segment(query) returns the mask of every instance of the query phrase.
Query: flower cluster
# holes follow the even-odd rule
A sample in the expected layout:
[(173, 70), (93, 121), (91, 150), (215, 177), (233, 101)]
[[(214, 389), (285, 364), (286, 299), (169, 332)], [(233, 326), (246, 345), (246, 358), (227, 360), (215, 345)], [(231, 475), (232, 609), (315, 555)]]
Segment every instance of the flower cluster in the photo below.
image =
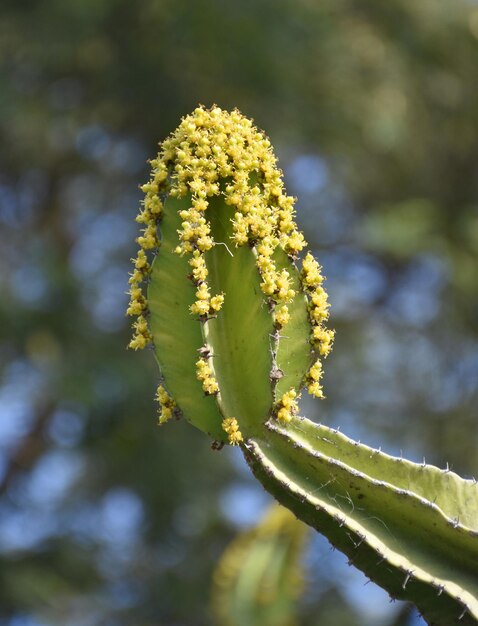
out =
[[(134, 320), (132, 327), (134, 331), (134, 334), (128, 346), (130, 348), (136, 350), (145, 348), (152, 340), (152, 337), (149, 331), (148, 323), (143, 314), (139, 314), (135, 322)], [(142, 299), (144, 297), (140, 296)]]
[(308, 372), (306, 377), (307, 389), (309, 393), (315, 397), (322, 399), (324, 398), (323, 389), (322, 384), (321, 386), (320, 381), (323, 375), (323, 371), (322, 362), (318, 358)]
[(284, 423), (288, 423), (298, 412), (297, 393), (293, 387), (288, 392), (284, 393), (278, 403), (277, 403), (275, 408), (276, 412), (276, 416), (278, 420)]
[(239, 425), (236, 418), (232, 417), (233, 418), (225, 418), (222, 422), (222, 429), (226, 432), (228, 436), (228, 440), (231, 445), (239, 445), (243, 441), (243, 437), (241, 432), (239, 429)]
[[(205, 215), (211, 197), (223, 194), (225, 203), (235, 208), (232, 240), (236, 246), (251, 245), (257, 249), (257, 266), (262, 278), (261, 289), (275, 303), (284, 305), (293, 299), (295, 292), (291, 289), (289, 272), (285, 269), (278, 271), (272, 256), (278, 245), (292, 257), (296, 257), (306, 244), (303, 235), (298, 231), (294, 221), (294, 199), (284, 193), (281, 171), (277, 167), (269, 140), (253, 126), (251, 121), (236, 111), (228, 113), (215, 106), (210, 111), (200, 107), (183, 119), (177, 130), (163, 145), (161, 165), (173, 160), (170, 195), (180, 198), (190, 194), (192, 207), (179, 213), (182, 220), (178, 245), (175, 251), (179, 254), (190, 254), (191, 277), (197, 288), (197, 300), (191, 308), (191, 313), (207, 316), (216, 314), (222, 303), (221, 296), (210, 297), (207, 282), (207, 269), (203, 254), (215, 245), (210, 233), (210, 227)], [(276, 318), (276, 324), (282, 326), (288, 322), (287, 308), (283, 308)]]
[[(321, 267), (309, 252), (303, 260), (302, 264), (301, 279), (302, 284), (309, 298), (309, 317), (312, 328), (311, 341), (316, 353), (325, 358), (331, 352), (335, 331), (326, 328), (324, 324), (329, 319), (329, 308), (328, 297), (326, 292), (322, 285), (324, 278), (321, 272)], [(308, 372), (306, 380), (308, 391), (316, 397), (323, 398), (322, 386), (318, 383), (322, 375), (322, 367), (318, 359)]]
[(159, 404), (159, 424), (163, 424), (171, 419), (174, 415), (177, 410), (177, 406), (176, 403), (166, 390), (163, 385), (159, 385), (156, 394), (155, 398)]
[(283, 305), (275, 308), (273, 315), (275, 325), (280, 328), (284, 327), (288, 323), (290, 319), (290, 314), (287, 305)]
[(224, 301), (224, 294), (221, 294), (211, 297), (208, 286), (206, 282), (200, 282), (196, 291), (196, 296), (197, 300), (190, 306), (191, 313), (200, 315), (201, 316), (214, 316), (221, 308)]
[(137, 222), (144, 225), (142, 233), (136, 240), (140, 247), (136, 257), (132, 260), (134, 267), (129, 279), (130, 289), (130, 300), (126, 315), (136, 316), (137, 320), (132, 323), (133, 335), (128, 347), (135, 350), (144, 348), (151, 342), (152, 338), (148, 328), (147, 318), (148, 312), (147, 302), (142, 288), (151, 273), (151, 266), (148, 260), (147, 253), (158, 248), (160, 244), (157, 232), (157, 227), (163, 211), (163, 205), (160, 197), (168, 191), (168, 169), (166, 165), (154, 159), (151, 163), (153, 169), (153, 173), (149, 182), (140, 187), (145, 194), (140, 212), (136, 218)]
[(202, 384), (203, 389), (206, 395), (216, 395), (219, 391), (219, 387), (217, 382), (213, 375), (212, 370), (206, 358), (200, 358), (196, 363), (196, 377)]

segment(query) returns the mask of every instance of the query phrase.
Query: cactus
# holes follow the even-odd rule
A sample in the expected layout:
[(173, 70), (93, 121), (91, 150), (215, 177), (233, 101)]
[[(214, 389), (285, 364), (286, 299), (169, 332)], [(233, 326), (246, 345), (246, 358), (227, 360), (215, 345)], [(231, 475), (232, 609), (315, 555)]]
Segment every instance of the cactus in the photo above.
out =
[(131, 349), (153, 345), (162, 376), (157, 395), (160, 407), (160, 424), (180, 415), (213, 438), (215, 449), (227, 444), (240, 446), (255, 476), (281, 504), (323, 534), (372, 580), (387, 590), (392, 597), (413, 601), (430, 625), (444, 626), (478, 624), (478, 488), (475, 481), (462, 479), (450, 471), (394, 458), (353, 441), (334, 430), (298, 416), (298, 400), (303, 390), (323, 399), (322, 362), (331, 350), (334, 334), (325, 326), (329, 316), (321, 269), (310, 253), (303, 254), (306, 242), (294, 223), (294, 199), (286, 195), (269, 140), (236, 110), (228, 114), (217, 107), (208, 110), (201, 107), (183, 119), (177, 130), (163, 143), (159, 157), (151, 162), (151, 178), (142, 188), (146, 195), (137, 220), (144, 225), (131, 279), (129, 314), (135, 316)]
[(303, 570), (301, 559), (304, 547), (307, 527), (296, 520), (291, 512), (277, 505), (272, 505), (258, 525), (239, 534), (226, 549), (215, 568), (213, 579), (211, 608), (217, 624), (221, 626), (293, 626), (298, 623), (295, 618), (297, 600), (303, 589)]

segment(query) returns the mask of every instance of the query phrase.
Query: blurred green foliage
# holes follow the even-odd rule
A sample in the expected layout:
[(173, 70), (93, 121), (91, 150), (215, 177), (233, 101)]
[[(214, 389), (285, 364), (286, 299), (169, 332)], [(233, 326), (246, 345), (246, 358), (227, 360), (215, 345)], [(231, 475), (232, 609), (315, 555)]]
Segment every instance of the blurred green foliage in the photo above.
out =
[[(478, 5), (470, 0), (393, 0), (389, 1), (317, 0), (145, 0), (139, 4), (120, 0), (3, 0), (0, 7), (0, 266), (0, 559), (0, 625), (208, 625), (208, 590), (215, 561), (237, 528), (255, 520), (265, 500), (233, 454), (210, 452), (206, 438), (181, 424), (156, 430), (153, 401), (157, 373), (152, 355), (127, 353), (128, 323), (124, 316), (130, 256), (134, 255), (135, 215), (140, 196), (136, 186), (147, 178), (147, 161), (156, 146), (198, 102), (238, 108), (268, 132), (277, 147), (290, 192), (299, 196), (298, 219), (327, 273), (337, 342), (326, 372), (327, 403), (304, 403), (304, 412), (390, 451), (444, 465), (446, 461), (464, 475), (477, 474), (478, 340)], [(301, 606), (301, 624), (382, 624), (401, 617), (370, 584), (366, 588), (318, 540), (310, 555), (310, 589)]]

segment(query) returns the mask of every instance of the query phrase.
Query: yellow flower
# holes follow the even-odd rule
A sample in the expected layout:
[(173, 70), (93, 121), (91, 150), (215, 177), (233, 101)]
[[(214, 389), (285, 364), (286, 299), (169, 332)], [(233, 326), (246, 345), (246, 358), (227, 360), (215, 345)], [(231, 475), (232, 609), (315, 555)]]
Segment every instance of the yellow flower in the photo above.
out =
[(228, 434), (228, 440), (231, 445), (239, 445), (243, 441), (243, 437), (241, 432), (239, 429), (239, 425), (235, 417), (225, 418), (222, 423), (223, 430)]
[(313, 333), (312, 338), (314, 343), (318, 349), (320, 355), (326, 357), (331, 351), (335, 333), (332, 329), (327, 329), (321, 325), (313, 327)]
[(212, 374), (212, 370), (210, 366), (205, 358), (200, 358), (196, 363), (196, 376), (199, 381), (201, 381), (204, 392), (208, 395), (214, 395), (219, 392), (219, 388), (218, 384), (216, 380)]
[(211, 310), (215, 312), (218, 312), (221, 308), (223, 304), (224, 300), (224, 296), (225, 295), (221, 294), (215, 296), (211, 298), (210, 305)]
[(293, 387), (289, 391), (283, 394), (280, 400), (276, 405), (276, 415), (278, 420), (284, 423), (287, 423), (291, 421), (292, 417), (298, 413), (297, 393)]
[(323, 388), (322, 387), (318, 381), (312, 381), (308, 383), (307, 388), (308, 392), (313, 396), (322, 399), (324, 398), (323, 392)]
[(159, 385), (157, 389), (156, 396), (155, 398), (159, 404), (159, 424), (162, 424), (168, 421), (172, 418), (177, 407), (176, 403), (166, 390), (163, 385)]
[(288, 323), (290, 319), (290, 314), (287, 305), (283, 305), (274, 311), (274, 321), (276, 325), (280, 327), (284, 327)]

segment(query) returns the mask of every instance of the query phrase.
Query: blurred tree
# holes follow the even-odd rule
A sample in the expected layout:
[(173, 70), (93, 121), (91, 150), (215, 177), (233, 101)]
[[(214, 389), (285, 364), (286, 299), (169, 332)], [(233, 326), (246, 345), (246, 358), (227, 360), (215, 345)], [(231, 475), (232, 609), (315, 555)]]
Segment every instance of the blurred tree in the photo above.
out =
[[(119, 0), (3, 0), (0, 7), (0, 287), (3, 296), (0, 303), (0, 623), (11, 626), (125, 624), (208, 624), (208, 584), (215, 561), (235, 529), (256, 519), (264, 499), (229, 452), (213, 455), (201, 435), (180, 426), (156, 433), (152, 398), (157, 375), (152, 356), (126, 353), (128, 330), (124, 316), (129, 258), (133, 253), (138, 184), (146, 179), (146, 159), (154, 154), (155, 146), (199, 102), (239, 108), (267, 130), (280, 151), (290, 190), (299, 196), (299, 220), (325, 267), (338, 339), (326, 372), (329, 400), (319, 407), (328, 422), (384, 448), (442, 464), (447, 461), (463, 474), (477, 473), (478, 339), (478, 83), (475, 78), (478, 55), (478, 7), (470, 0), (363, 2), (348, 0), (222, 0), (145, 0), (137, 4)], [(302, 624), (339, 623), (339, 603), (348, 623), (387, 623), (392, 618), (388, 606), (372, 615), (353, 591), (363, 580), (343, 575), (343, 562), (327, 554), (319, 540), (312, 554), (311, 595), (302, 608)], [(320, 409), (310, 404), (303, 407), (309, 416)]]

